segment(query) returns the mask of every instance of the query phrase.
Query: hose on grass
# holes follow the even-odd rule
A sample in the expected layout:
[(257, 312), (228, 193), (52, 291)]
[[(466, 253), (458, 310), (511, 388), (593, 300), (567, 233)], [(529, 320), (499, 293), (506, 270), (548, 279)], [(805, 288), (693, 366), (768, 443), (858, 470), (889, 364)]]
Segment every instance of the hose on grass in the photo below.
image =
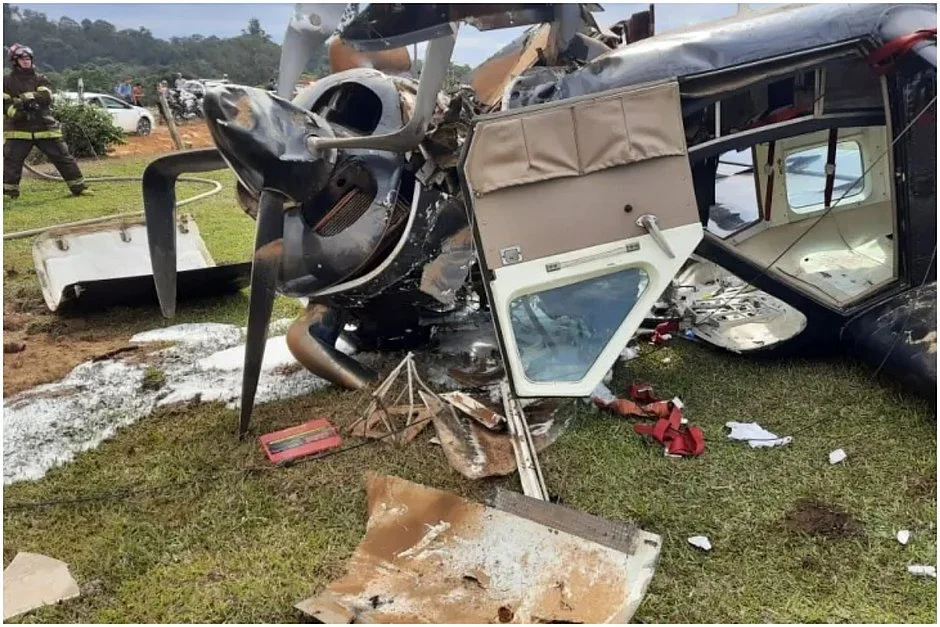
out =
[[(65, 228), (95, 224), (123, 218), (135, 218), (144, 216), (144, 211), (123, 213), (60, 224), (4, 234), (3, 240), (15, 240), (37, 235), (55, 228)], [(222, 191), (223, 185), (218, 181), (205, 178), (181, 176), (177, 180), (183, 182), (188, 182), (211, 185), (213, 189), (179, 201), (175, 204), (177, 208), (205, 199)], [(143, 178), (139, 176), (105, 176), (101, 177), (86, 178), (85, 182), (142, 182)], [(44, 173), (35, 169), (28, 164), (23, 164), (26, 169), (42, 179), (60, 182), (64, 182), (61, 176)]]

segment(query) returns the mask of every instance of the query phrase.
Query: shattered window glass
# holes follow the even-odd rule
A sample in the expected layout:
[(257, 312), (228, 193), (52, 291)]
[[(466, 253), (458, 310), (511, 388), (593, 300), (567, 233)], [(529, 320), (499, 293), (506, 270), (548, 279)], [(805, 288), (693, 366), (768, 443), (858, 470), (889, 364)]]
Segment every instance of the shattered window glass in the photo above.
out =
[(648, 275), (642, 268), (629, 268), (624, 270), (514, 299), (510, 304), (510, 320), (526, 378), (535, 382), (564, 381), (568, 382), (582, 380), (649, 285)]
[[(791, 209), (796, 213), (808, 213), (818, 210), (824, 203), (826, 179), (827, 144), (792, 152), (788, 154), (785, 161), (787, 198)], [(864, 188), (862, 156), (860, 145), (852, 140), (837, 143), (835, 162), (835, 171), (832, 198), (833, 203), (842, 198), (839, 204), (853, 201), (863, 194)]]

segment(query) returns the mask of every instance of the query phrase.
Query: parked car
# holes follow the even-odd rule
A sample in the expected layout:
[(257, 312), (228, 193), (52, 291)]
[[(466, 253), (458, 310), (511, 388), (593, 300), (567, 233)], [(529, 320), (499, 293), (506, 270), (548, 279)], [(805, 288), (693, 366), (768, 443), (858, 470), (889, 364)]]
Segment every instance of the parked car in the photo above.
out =
[[(113, 96), (94, 92), (83, 92), (83, 102), (106, 109), (112, 117), (116, 126), (126, 133), (135, 133), (139, 135), (149, 135), (155, 123), (154, 115), (146, 108), (132, 105)], [(78, 92), (61, 92), (56, 95), (67, 101), (78, 102), (79, 98)]]

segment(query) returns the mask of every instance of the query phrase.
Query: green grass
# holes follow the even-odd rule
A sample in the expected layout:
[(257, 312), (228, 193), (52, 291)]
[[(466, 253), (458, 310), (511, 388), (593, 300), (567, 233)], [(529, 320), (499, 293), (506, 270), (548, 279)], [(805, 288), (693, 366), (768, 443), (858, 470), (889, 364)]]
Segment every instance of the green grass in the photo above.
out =
[[(621, 391), (629, 381), (651, 381), (660, 397), (681, 396), (690, 421), (704, 428), (708, 449), (700, 459), (669, 459), (632, 432), (632, 424), (572, 400), (564, 407), (577, 415), (568, 433), (540, 457), (548, 488), (568, 506), (615, 520), (632, 520), (665, 538), (661, 563), (635, 619), (645, 622), (936, 622), (936, 581), (908, 575), (907, 563), (936, 564), (936, 430), (932, 407), (872, 382), (869, 370), (843, 360), (751, 360), (675, 339), (665, 350), (618, 367), (613, 388)], [(429, 443), (431, 428), (405, 448), (382, 443), (293, 468), (246, 473), (240, 469), (267, 465), (256, 439), (240, 442), (235, 438), (236, 413), (216, 404), (163, 410), (121, 431), (114, 438), (40, 480), (5, 487), (4, 503), (67, 498), (134, 485), (174, 487), (129, 498), (61, 507), (4, 512), (4, 564), (20, 550), (43, 553), (66, 561), (85, 592), (80, 598), (23, 616), (23, 622), (287, 622), (299, 619), (291, 604), (317, 591), (338, 575), (365, 531), (364, 471), (385, 472), (482, 501), (498, 484), (519, 490), (517, 478), (470, 483), (451, 470), (439, 449)], [(361, 394), (328, 390), (313, 395), (258, 407), (254, 416), (254, 433), (264, 433), (322, 415), (348, 425), (363, 401)], [(238, 214), (229, 184), (220, 198), (192, 207), (210, 249), (220, 259), (243, 259), (250, 248), (251, 223)], [(28, 184), (25, 204), (5, 211), (5, 228), (39, 225), (52, 213), (74, 219), (126, 208), (103, 192), (95, 199), (60, 200), (42, 184)], [(802, 498), (817, 499), (851, 514), (865, 528), (861, 536), (833, 539), (794, 533), (783, 526), (784, 515)], [(724, 440), (725, 421), (756, 421), (781, 435), (798, 432), (792, 444), (780, 449), (758, 450)], [(244, 298), (236, 306), (220, 302), (180, 308), (180, 318), (243, 321)], [(154, 313), (136, 310), (126, 327), (137, 330), (164, 323)], [(686, 544), (687, 536), (709, 535), (714, 549), (706, 554)], [(137, 208), (140, 192), (133, 185), (114, 189)], [(34, 216), (24, 216), (31, 193), (47, 195), (47, 205), (33, 205)], [(829, 466), (828, 452), (841, 447), (849, 454), (845, 463)], [(898, 545), (893, 534), (904, 527), (914, 532), (909, 546)], [(36, 278), (19, 275), (18, 286), (25, 289)], [(5, 265), (24, 253), (5, 250)]]

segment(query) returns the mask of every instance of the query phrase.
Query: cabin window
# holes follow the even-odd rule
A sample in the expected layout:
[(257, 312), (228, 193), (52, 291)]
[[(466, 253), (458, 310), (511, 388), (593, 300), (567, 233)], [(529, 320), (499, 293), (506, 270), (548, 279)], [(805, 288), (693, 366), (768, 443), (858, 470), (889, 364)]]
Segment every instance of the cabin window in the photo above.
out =
[(761, 214), (755, 188), (754, 171), (752, 151), (749, 147), (745, 150), (724, 152), (719, 158), (715, 175), (715, 186), (714, 203), (709, 208), (707, 231), (724, 239), (760, 221)]
[[(785, 164), (787, 200), (792, 212), (800, 214), (815, 212), (824, 204), (826, 181), (826, 166), (828, 151), (827, 144), (794, 151), (786, 155)], [(835, 159), (835, 171), (832, 195), (832, 202), (842, 204), (860, 199), (864, 192), (862, 149), (857, 141), (844, 141), (837, 144)]]

